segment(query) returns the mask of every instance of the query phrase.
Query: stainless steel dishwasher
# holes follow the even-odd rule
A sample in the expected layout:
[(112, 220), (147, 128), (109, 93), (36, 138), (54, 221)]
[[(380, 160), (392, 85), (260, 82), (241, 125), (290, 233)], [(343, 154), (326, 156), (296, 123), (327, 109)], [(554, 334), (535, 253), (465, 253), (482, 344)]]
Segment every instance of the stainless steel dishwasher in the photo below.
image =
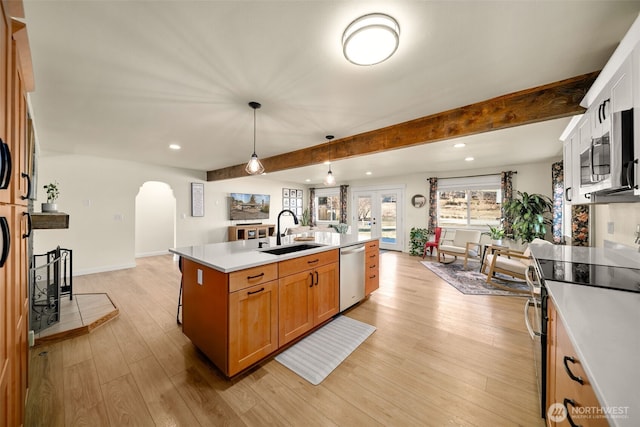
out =
[(364, 299), (365, 285), (365, 244), (350, 246), (340, 249), (340, 312), (341, 312)]

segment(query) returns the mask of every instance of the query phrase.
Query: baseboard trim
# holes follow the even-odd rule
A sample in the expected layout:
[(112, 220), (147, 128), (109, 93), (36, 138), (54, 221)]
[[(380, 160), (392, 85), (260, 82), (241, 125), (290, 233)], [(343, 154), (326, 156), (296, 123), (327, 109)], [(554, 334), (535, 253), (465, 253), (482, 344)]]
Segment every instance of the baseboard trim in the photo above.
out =
[(108, 266), (89, 269), (79, 270), (73, 271), (73, 276), (79, 276), (93, 274), (120, 270), (132, 268), (136, 267), (135, 261), (134, 263), (119, 265)]
[(147, 252), (143, 253), (135, 254), (135, 258), (140, 258), (156, 256), (165, 255), (169, 254), (169, 251), (167, 250), (163, 250), (165, 251), (161, 251)]

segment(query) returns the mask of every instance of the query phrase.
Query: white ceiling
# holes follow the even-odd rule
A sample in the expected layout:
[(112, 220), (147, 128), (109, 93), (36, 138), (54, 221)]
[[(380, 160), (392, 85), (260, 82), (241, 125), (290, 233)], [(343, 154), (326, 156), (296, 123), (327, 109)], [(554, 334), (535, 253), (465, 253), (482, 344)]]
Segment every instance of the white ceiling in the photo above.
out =
[[(263, 103), (257, 114), (257, 154), (262, 158), (322, 143), (327, 133), (341, 138), (521, 90), (601, 69), (640, 11), (640, 1), (322, 1), (186, 1), (66, 1), (24, 0), (36, 85), (31, 101), (41, 154), (71, 153), (103, 156), (206, 171), (246, 162), (253, 149), (253, 113), (248, 101)], [(367, 170), (375, 177), (529, 163), (562, 155), (558, 138), (569, 118), (463, 138), (468, 146), (454, 151), (453, 140), (338, 162), (331, 166), (339, 182), (363, 178)], [(369, 67), (357, 67), (344, 59), (340, 43), (343, 30), (355, 17), (379, 11), (395, 17), (401, 26), (401, 43), (395, 55), (384, 63)], [(327, 169), (324, 164), (267, 175), (292, 182), (320, 182)], [(178, 153), (167, 148), (173, 142), (183, 147)], [(474, 156), (474, 162), (463, 162), (465, 156)]]

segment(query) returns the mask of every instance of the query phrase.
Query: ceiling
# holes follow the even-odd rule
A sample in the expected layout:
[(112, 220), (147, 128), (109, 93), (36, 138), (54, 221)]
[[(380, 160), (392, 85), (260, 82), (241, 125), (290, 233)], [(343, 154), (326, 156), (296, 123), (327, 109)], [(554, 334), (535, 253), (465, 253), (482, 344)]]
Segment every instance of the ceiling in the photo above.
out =
[[(38, 142), (43, 156), (70, 153), (124, 159), (205, 171), (247, 162), (253, 148), (253, 111), (247, 103), (256, 100), (263, 105), (257, 112), (257, 154), (263, 158), (323, 143), (327, 134), (342, 138), (601, 69), (640, 11), (640, 1), (308, 1), (186, 1), (64, 1), (24, 0), (35, 78), (31, 101)], [(562, 155), (558, 137), (568, 122), (566, 118), (462, 138), (467, 146), (453, 150), (453, 140), (335, 162), (331, 167), (338, 182), (364, 179), (368, 170), (374, 177), (471, 169), (536, 162)], [(395, 55), (385, 62), (368, 68), (351, 64), (342, 56), (341, 37), (345, 27), (355, 18), (376, 11), (391, 15), (400, 23), (400, 45)], [(267, 178), (311, 184), (320, 183), (328, 167), (319, 165), (268, 174)], [(167, 148), (173, 142), (183, 147), (177, 152)], [(469, 155), (476, 159), (470, 163), (462, 160)]]

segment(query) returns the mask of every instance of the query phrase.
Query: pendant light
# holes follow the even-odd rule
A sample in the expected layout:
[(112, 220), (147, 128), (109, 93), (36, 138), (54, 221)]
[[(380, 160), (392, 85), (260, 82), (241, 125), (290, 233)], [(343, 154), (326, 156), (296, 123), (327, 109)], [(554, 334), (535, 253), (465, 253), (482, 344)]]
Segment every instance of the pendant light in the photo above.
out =
[[(332, 173), (331, 167), (331, 163), (328, 161), (324, 163), (329, 165), (329, 170), (324, 180), (324, 185), (329, 186), (335, 185), (336, 182), (335, 178)], [(326, 135), (325, 138), (329, 141), (330, 141), (335, 137), (332, 135)]]
[(336, 181), (334, 176), (333, 176), (331, 168), (331, 164), (329, 162), (329, 170), (324, 180), (324, 185), (331, 186), (331, 185), (335, 185)]
[(245, 168), (245, 171), (250, 175), (258, 175), (263, 174), (265, 170), (258, 157), (256, 153), (256, 109), (260, 108), (261, 104), (253, 101), (248, 104), (254, 111), (254, 124), (253, 147), (253, 153), (250, 159)]

